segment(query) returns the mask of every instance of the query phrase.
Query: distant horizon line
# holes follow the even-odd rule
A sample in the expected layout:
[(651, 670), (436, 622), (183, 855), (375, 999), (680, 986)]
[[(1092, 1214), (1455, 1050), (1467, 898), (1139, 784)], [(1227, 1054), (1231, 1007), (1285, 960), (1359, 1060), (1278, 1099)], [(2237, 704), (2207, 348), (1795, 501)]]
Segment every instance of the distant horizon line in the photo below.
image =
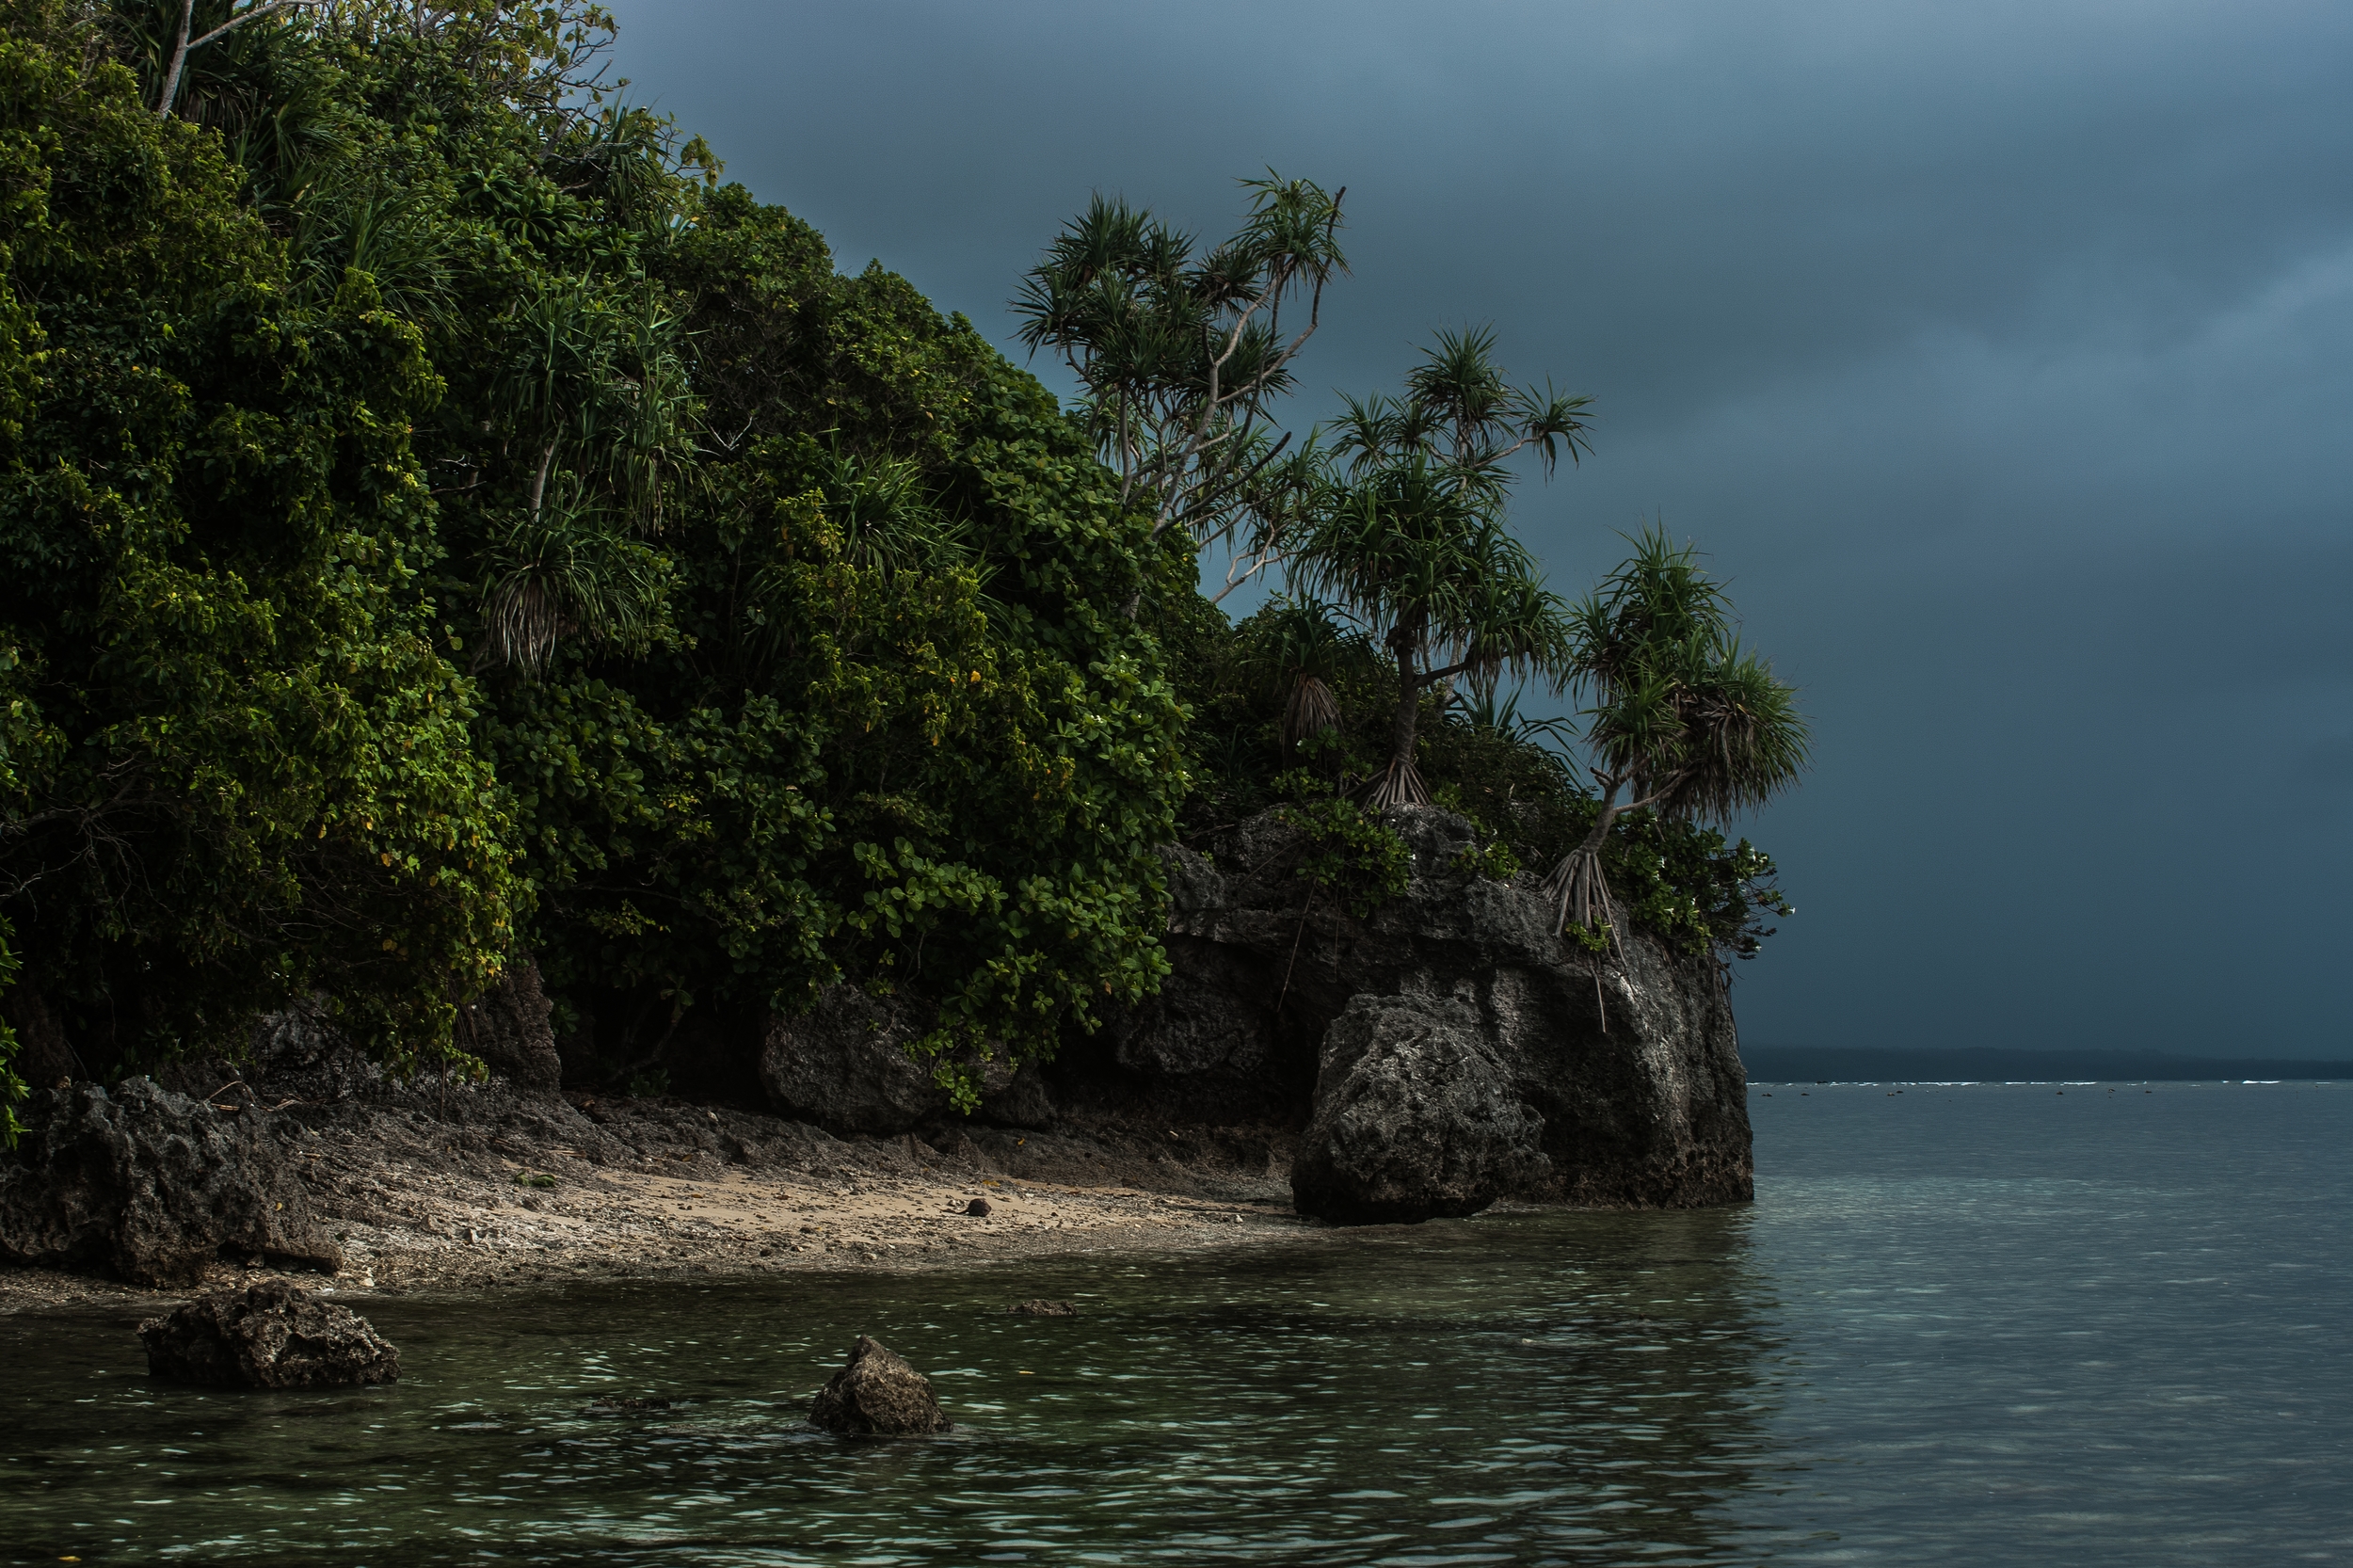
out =
[(1943, 1080), (1998, 1078), (2038, 1074), (2090, 1080), (2340, 1078), (2353, 1080), (2353, 1059), (2318, 1057), (2193, 1055), (2183, 1052), (2106, 1048), (1741, 1047), (1740, 1055), (1748, 1076), (1761, 1079), (1816, 1080), (1927, 1075)]

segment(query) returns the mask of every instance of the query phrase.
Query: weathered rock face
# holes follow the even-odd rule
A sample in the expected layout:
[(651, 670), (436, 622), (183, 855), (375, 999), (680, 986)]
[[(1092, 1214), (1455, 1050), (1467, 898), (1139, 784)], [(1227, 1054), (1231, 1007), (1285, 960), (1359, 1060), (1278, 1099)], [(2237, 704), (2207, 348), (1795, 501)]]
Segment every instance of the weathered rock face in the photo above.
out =
[(20, 981), (0, 994), (0, 1015), (10, 1023), (18, 1038), (18, 1051), (11, 1067), (35, 1089), (56, 1086), (89, 1073), (71, 1048), (60, 1020), (39, 990)]
[[(1455, 865), (1475, 840), (1462, 818), (1422, 808), (1390, 817), (1415, 855), (1411, 886), (1360, 920), (1297, 875), (1303, 837), (1272, 812), (1225, 832), (1206, 855), (1169, 848), (1171, 974), (1160, 992), (1091, 1039), (1070, 1041), (1050, 1067), (994, 1079), (976, 1119), (1008, 1127), (1090, 1126), (1174, 1139), (1176, 1128), (1322, 1129), (1301, 1144), (1304, 1202), (1341, 1212), (1343, 1187), (1360, 1183), (1364, 1212), (1464, 1213), (1502, 1191), (1529, 1198), (1602, 1206), (1684, 1207), (1745, 1200), (1753, 1190), (1744, 1082), (1729, 1001), (1711, 959), (1680, 956), (1641, 933), (1625, 934), (1622, 953), (1597, 959), (1556, 938), (1535, 872), (1501, 885)], [(904, 1045), (930, 1026), (918, 1000), (873, 998), (847, 985), (829, 992), (809, 1015), (771, 1019), (760, 1072), (776, 1110), (840, 1131), (892, 1135), (962, 1121)], [(1384, 1031), (1423, 1015), (1450, 1021), (1409, 1051), (1403, 1036), (1360, 1056)], [(1429, 1007), (1374, 1009), (1337, 1041), (1326, 1037), (1357, 999), (1408, 999)], [(1412, 1112), (1384, 1153), (1369, 1141), (1382, 1123)], [(1401, 1184), (1410, 1167), (1436, 1183), (1410, 1202)], [(1442, 1055), (1460, 1083), (1437, 1099)]]
[[(1676, 956), (1649, 936), (1625, 933), (1623, 955), (1597, 960), (1556, 937), (1533, 872), (1506, 886), (1456, 868), (1456, 857), (1474, 843), (1469, 824), (1443, 810), (1401, 809), (1389, 819), (1415, 855), (1411, 886), (1360, 921), (1296, 874), (1303, 837), (1272, 812), (1237, 826), (1211, 844), (1211, 856), (1170, 849), (1171, 959), (1177, 971), (1161, 998), (1126, 1020), (1117, 1038), (1118, 1069), (1057, 1094), (1115, 1112), (1133, 1100), (1196, 1106), (1249, 1106), (1337, 1128), (1369, 1112), (1322, 1114), (1316, 1083), (1367, 1107), (1403, 1090), (1376, 1090), (1369, 1076), (1381, 1062), (1407, 1064), (1398, 1051), (1328, 1076), (1322, 1072), (1328, 1032), (1358, 998), (1418, 998), (1457, 1002), (1468, 1019), (1458, 1038), (1477, 1041), (1518, 1103), (1542, 1120), (1536, 1144), (1550, 1165), (1514, 1189), (1523, 1197), (1596, 1205), (1676, 1208), (1744, 1200), (1753, 1194), (1745, 1085), (1728, 999), (1710, 959)], [(1300, 1167), (1311, 1192), (1346, 1162), (1337, 1145), (1304, 1141)], [(1353, 1033), (1334, 1044), (1336, 1059), (1347, 1057)]]
[(305, 1191), (253, 1112), (223, 1112), (140, 1079), (129, 1080), (111, 1092), (89, 1083), (36, 1095), (27, 1106), (29, 1128), (13, 1160), (0, 1162), (0, 1258), (20, 1264), (104, 1272), (143, 1286), (172, 1286), (191, 1281), (224, 1250), (331, 1271), (340, 1265), (339, 1250), (312, 1219)]
[[(907, 1045), (932, 1028), (930, 1013), (919, 1000), (903, 997), (880, 1000), (846, 984), (830, 988), (808, 1015), (773, 1016), (760, 1060), (760, 1078), (771, 1104), (783, 1114), (811, 1121), (837, 1131), (893, 1135), (961, 1119), (929, 1071), (907, 1053)], [(983, 1063), (983, 1100), (975, 1115), (993, 1126), (1043, 1127), (1053, 1115), (1036, 1071), (1008, 1072), (1000, 1063)]]
[(395, 1382), (399, 1370), (398, 1351), (359, 1315), (283, 1281), (266, 1281), (241, 1291), (206, 1296), (139, 1326), (152, 1376), (202, 1384), (279, 1388), (356, 1385)]
[(924, 1029), (909, 1010), (848, 984), (830, 988), (808, 1015), (773, 1017), (760, 1060), (760, 1080), (772, 1104), (785, 1114), (806, 1118), (840, 1130), (884, 1135), (909, 1130), (948, 1107), (947, 1096), (904, 1048)]
[(555, 1089), (561, 1081), (563, 1065), (552, 1036), (551, 1005), (543, 993), (536, 962), (525, 959), (510, 964), (497, 984), (476, 1000), (458, 1008), (454, 1038), (459, 1047), (481, 1058), (496, 1074), (523, 1088)]
[(323, 1001), (314, 1000), (259, 1018), (250, 1036), (250, 1061), (240, 1068), (219, 1064), (190, 1064), (168, 1087), (183, 1087), (195, 1096), (205, 1096), (225, 1080), (200, 1082), (205, 1072), (216, 1066), (242, 1079), (249, 1094), (244, 1097), (276, 1103), (291, 1098), (310, 1102), (331, 1102), (367, 1094), (384, 1081), (382, 1069), (331, 1023)]
[(1313, 1115), (1291, 1171), (1295, 1202), (1302, 1212), (1345, 1223), (1396, 1223), (1474, 1214), (1511, 1192), (1531, 1189), (1549, 1174), (1550, 1162), (1539, 1147), (1544, 1120), (1528, 1105), (1488, 1042), (1484, 1021), (1467, 1002), (1450, 996), (1357, 996), (1326, 1032)]
[(905, 1361), (874, 1339), (860, 1335), (846, 1364), (816, 1395), (808, 1416), (812, 1423), (826, 1431), (848, 1435), (920, 1435), (947, 1431), (951, 1425), (937, 1402), (929, 1383)]

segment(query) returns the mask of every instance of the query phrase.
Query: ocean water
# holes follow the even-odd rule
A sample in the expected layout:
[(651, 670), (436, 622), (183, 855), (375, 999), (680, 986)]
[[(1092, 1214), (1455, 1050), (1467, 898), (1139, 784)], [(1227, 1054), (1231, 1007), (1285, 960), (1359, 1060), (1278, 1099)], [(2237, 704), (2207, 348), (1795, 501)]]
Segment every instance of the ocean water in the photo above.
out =
[[(536, 1297), (376, 1301), (366, 1310), (403, 1347), (405, 1380), (391, 1389), (286, 1395), (193, 1390), (152, 1384), (127, 1316), (90, 1313), (0, 1318), (0, 1562), (891, 1564), (2233, 1564), (2353, 1561), (2353, 1085), (1757, 1085), (1757, 1203), (1699, 1214), (1496, 1216), (1372, 1235), (1349, 1244), (1209, 1258), (1134, 1256), (954, 1274), (600, 1288)], [(960, 1429), (933, 1441), (845, 1443), (807, 1430), (800, 1412), (858, 1332), (873, 1333), (929, 1372)], [(1006, 1303), (1033, 1294), (1075, 1298), (1078, 1320), (1008, 1319)], [(667, 1412), (602, 1415), (600, 1396), (682, 1400)]]

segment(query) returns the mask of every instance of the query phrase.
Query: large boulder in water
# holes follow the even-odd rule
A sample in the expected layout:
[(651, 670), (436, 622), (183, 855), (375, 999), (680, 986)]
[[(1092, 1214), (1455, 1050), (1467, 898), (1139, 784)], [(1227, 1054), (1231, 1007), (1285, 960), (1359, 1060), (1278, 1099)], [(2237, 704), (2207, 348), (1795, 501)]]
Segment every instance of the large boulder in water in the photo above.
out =
[(922, 1435), (947, 1431), (951, 1425), (937, 1402), (929, 1382), (902, 1358), (874, 1339), (860, 1335), (844, 1368), (822, 1388), (812, 1402), (808, 1419), (823, 1430), (845, 1435)]
[(34, 1096), (28, 1105), (30, 1126), (12, 1160), (0, 1155), (0, 1258), (12, 1263), (108, 1272), (137, 1285), (171, 1286), (193, 1282), (224, 1250), (331, 1272), (341, 1266), (340, 1251), (312, 1217), (306, 1192), (254, 1110), (225, 1112), (137, 1077), (109, 1091), (89, 1083)]
[(1550, 1171), (1541, 1147), (1542, 1119), (1524, 1100), (1492, 1048), (1478, 1012), (1458, 999), (1407, 995), (1354, 998), (1327, 1032), (1312, 1121), (1302, 1140), (1290, 1173), (1295, 1203), (1301, 1212), (1347, 1224), (1414, 1222), (1474, 1214), (1508, 1193), (1532, 1187)]
[(398, 1351), (358, 1314), (280, 1279), (257, 1284), (241, 1292), (224, 1292), (204, 1297), (139, 1325), (153, 1377), (203, 1384), (280, 1388), (368, 1384), (395, 1382), (399, 1371)]
[(1173, 971), (1158, 997), (1112, 1023), (1105, 1045), (1067, 1048), (1049, 1074), (1057, 1103), (1070, 1118), (1164, 1127), (1177, 1120), (1309, 1124), (1319, 1112), (1320, 1085), (1343, 1090), (1350, 1078), (1321, 1072), (1329, 1031), (1358, 998), (1449, 998), (1469, 1010), (1472, 1032), (1519, 1103), (1542, 1120), (1538, 1144), (1548, 1161), (1513, 1196), (1612, 1207), (1688, 1207), (1747, 1200), (1753, 1190), (1745, 1081), (1727, 990), (1712, 954), (1679, 952), (1642, 930), (1621, 930), (1618, 952), (1595, 956), (1556, 936), (1536, 867), (1506, 884), (1481, 875), (1465, 853), (1478, 846), (1471, 824), (1444, 809), (1403, 808), (1385, 816), (1412, 856), (1408, 887), (1362, 916), (1298, 874), (1313, 845), (1280, 811), (1258, 815), (1190, 848), (1165, 848), (1171, 910), (1166, 946)]

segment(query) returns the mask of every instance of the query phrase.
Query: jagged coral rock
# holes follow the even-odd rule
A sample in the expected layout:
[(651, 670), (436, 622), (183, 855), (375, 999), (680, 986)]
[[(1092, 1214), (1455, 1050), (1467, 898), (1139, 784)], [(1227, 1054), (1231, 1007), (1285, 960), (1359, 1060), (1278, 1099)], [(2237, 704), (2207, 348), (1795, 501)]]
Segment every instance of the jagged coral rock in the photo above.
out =
[(1264, 1117), (1313, 1118), (1322, 1075), (1326, 1033), (1358, 998), (1448, 998), (1470, 1010), (1473, 1033), (1511, 1085), (1511, 1094), (1542, 1122), (1537, 1144), (1548, 1163), (1513, 1191), (1525, 1198), (1606, 1206), (1691, 1207), (1749, 1199), (1753, 1181), (1745, 1081), (1729, 999), (1712, 956), (1680, 954), (1639, 930), (1621, 933), (1620, 952), (1596, 957), (1553, 935), (1551, 909), (1529, 873), (1509, 884), (1485, 879), (1462, 864), (1476, 837), (1465, 819), (1433, 808), (1401, 808), (1386, 817), (1413, 856), (1409, 886), (1361, 919), (1297, 874), (1307, 846), (1300, 830), (1275, 812), (1257, 816), (1211, 840), (1209, 854), (1169, 849), (1171, 983), (1118, 1028), (1118, 1080), (1095, 1091), (1100, 1102), (1254, 1108)]
[(275, 1388), (356, 1385), (393, 1382), (399, 1374), (398, 1351), (358, 1314), (282, 1280), (271, 1280), (245, 1289), (206, 1296), (139, 1326), (153, 1376), (195, 1384)]
[(812, 1423), (824, 1430), (845, 1435), (920, 1435), (945, 1432), (951, 1426), (927, 1380), (904, 1360), (874, 1339), (859, 1336), (844, 1367), (816, 1395), (808, 1416)]
[(1327, 1032), (1314, 1114), (1291, 1171), (1295, 1201), (1301, 1211), (1345, 1223), (1394, 1223), (1474, 1214), (1506, 1194), (1537, 1184), (1550, 1170), (1539, 1146), (1543, 1119), (1526, 1104), (1486, 1039), (1481, 1018), (1470, 1005), (1454, 999), (1407, 995), (1355, 998)]
[(162, 1287), (191, 1282), (224, 1250), (330, 1271), (340, 1266), (340, 1251), (312, 1217), (308, 1197), (254, 1110), (222, 1111), (136, 1077), (109, 1091), (86, 1083), (35, 1096), (31, 1128), (12, 1161), (0, 1166), (0, 1259), (37, 1266), (105, 1271), (133, 1283)]

